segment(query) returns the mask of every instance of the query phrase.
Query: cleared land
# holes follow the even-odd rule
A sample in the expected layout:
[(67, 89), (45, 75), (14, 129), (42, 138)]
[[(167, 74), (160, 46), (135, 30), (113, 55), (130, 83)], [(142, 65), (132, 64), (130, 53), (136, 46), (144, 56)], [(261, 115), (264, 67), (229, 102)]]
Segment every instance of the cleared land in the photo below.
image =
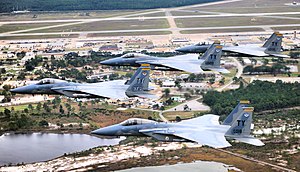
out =
[(7, 24), (0, 26), (0, 33), (8, 32), (13, 31), (29, 29), (42, 27), (56, 25), (61, 24), (63, 23), (21, 23), (19, 24)]
[(149, 32), (126, 32), (110, 33), (96, 33), (88, 34), (87, 37), (93, 37), (110, 36), (130, 36), (147, 35), (167, 35), (173, 33), (169, 31), (151, 31)]
[(170, 27), (166, 19), (152, 19), (148, 20), (142, 20), (144, 21), (138, 20), (127, 20), (101, 21), (88, 23), (80, 24), (76, 24), (68, 26), (52, 28), (50, 29), (34, 30), (36, 31), (24, 32), (25, 33), (42, 33), (53, 32), (74, 31), (96, 31), (117, 30), (124, 30), (151, 29), (162, 28), (166, 28)]
[(243, 32), (260, 31), (265, 31), (261, 28), (241, 28), (237, 29), (233, 28), (231, 29), (212, 29), (206, 30), (208, 29), (202, 30), (188, 30), (180, 31), (180, 33), (185, 34), (189, 34), (206, 33), (218, 33), (235, 32)]
[(281, 19), (270, 18), (256, 17), (255, 18), (251, 17), (210, 17), (205, 19), (197, 18), (178, 19), (174, 19), (178, 27), (182, 28), (203, 27), (213, 27), (234, 26), (244, 26), (263, 25), (284, 24), (299, 24), (299, 21), (295, 20)]
[(15, 40), (30, 39), (41, 39), (56, 38), (76, 38), (80, 35), (76, 34), (69, 34), (71, 35), (63, 34), (64, 35), (59, 34), (56, 34), (52, 35), (38, 35), (22, 36), (6, 36), (0, 37), (0, 40)]
[[(137, 167), (151, 166), (155, 166), (169, 164), (175, 164), (179, 162), (187, 163), (194, 162), (198, 160), (207, 161), (214, 161), (232, 165), (244, 171), (254, 172), (269, 172), (276, 171), (268, 166), (264, 166), (264, 165), (247, 160), (218, 150), (205, 147), (198, 148), (185, 148), (177, 150), (165, 151), (160, 151), (159, 154), (155, 154), (148, 156), (143, 156), (140, 158), (132, 158), (117, 162), (113, 163), (108, 163), (98, 164), (94, 166), (99, 171), (115, 171), (123, 169), (127, 169)], [(177, 157), (176, 159), (170, 157)], [(228, 171), (234, 171), (233, 169)]]

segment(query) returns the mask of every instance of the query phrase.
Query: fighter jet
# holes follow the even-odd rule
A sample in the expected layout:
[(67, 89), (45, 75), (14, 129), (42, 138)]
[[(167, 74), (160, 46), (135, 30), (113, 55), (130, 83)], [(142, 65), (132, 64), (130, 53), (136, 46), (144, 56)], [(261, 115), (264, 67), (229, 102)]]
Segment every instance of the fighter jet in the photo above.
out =
[[(289, 57), (289, 56), (281, 54), (280, 53), (282, 45), (282, 41), (283, 35), (278, 32), (274, 32), (269, 39), (265, 42), (263, 46), (261, 47), (257, 45), (250, 45), (230, 46), (224, 46), (223, 49), (224, 52), (237, 53), (249, 56), (263, 57), (268, 56), (285, 57)], [(199, 53), (204, 52), (204, 51), (207, 46), (207, 45), (200, 44), (197, 44), (188, 46), (176, 49), (176, 51), (187, 53)]]
[(215, 71), (225, 73), (229, 73), (229, 71), (221, 67), (220, 66), (220, 60), (222, 52), (222, 47), (218, 41), (213, 44), (209, 46), (209, 47), (202, 57), (198, 58), (198, 55), (194, 54), (182, 55), (171, 57), (155, 57), (142, 54), (132, 53), (126, 54), (120, 57), (115, 58), (99, 62), (104, 65), (117, 66), (139, 66), (143, 63), (150, 64), (152, 69), (169, 70), (175, 70), (184, 71), (192, 73), (202, 73), (207, 70)]
[(262, 146), (265, 144), (250, 134), (252, 121), (253, 107), (248, 107), (243, 103), (239, 103), (235, 109), (226, 119), (221, 125), (219, 122), (219, 116), (215, 115), (209, 114), (175, 123), (158, 122), (150, 120), (136, 118), (132, 118), (122, 122), (122, 123), (98, 129), (91, 132), (93, 134), (105, 136), (150, 136), (159, 141), (172, 142), (194, 142), (202, 145), (206, 145), (215, 148), (224, 148), (232, 145), (225, 139), (231, 139), (257, 146)]
[(68, 97), (75, 98), (106, 98), (121, 99), (131, 97), (156, 98), (156, 96), (146, 92), (150, 90), (149, 85), (149, 79), (150, 69), (149, 64), (142, 64), (135, 73), (130, 80), (117, 80), (105, 82), (96, 83), (88, 84), (83, 84), (79, 83), (69, 82), (63, 80), (47, 78), (41, 80), (36, 84), (21, 87), (9, 90), (14, 93), (25, 94), (53, 94), (64, 95)]

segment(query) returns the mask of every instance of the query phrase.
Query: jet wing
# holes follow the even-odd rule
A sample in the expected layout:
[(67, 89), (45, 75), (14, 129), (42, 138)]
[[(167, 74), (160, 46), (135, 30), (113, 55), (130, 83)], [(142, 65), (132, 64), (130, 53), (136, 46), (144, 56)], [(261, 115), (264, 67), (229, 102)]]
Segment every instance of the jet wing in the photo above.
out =
[(179, 55), (171, 57), (165, 58), (170, 60), (172, 59), (173, 60), (182, 61), (180, 60), (185, 61), (192, 60), (196, 60), (200, 57), (199, 56), (198, 54), (187, 54), (183, 55)]
[[(188, 72), (193, 73), (203, 73), (203, 71), (200, 66), (200, 64), (190, 63), (186, 63), (174, 60), (148, 60), (146, 61), (141, 61), (144, 63), (149, 63), (151, 65), (156, 65), (163, 66), (174, 69)], [(137, 63), (142, 63), (140, 62), (139, 62)]]
[(259, 50), (254, 48), (248, 47), (250, 48), (244, 47), (235, 46), (231, 46), (229, 47), (223, 47), (223, 51), (227, 52), (231, 52), (243, 54), (254, 56), (262, 57), (266, 56), (270, 56), (263, 51), (264, 50)]
[(85, 94), (92, 95), (100, 97), (110, 98), (117, 99), (127, 98), (126, 93), (125, 95), (125, 90), (121, 89), (115, 89), (108, 87), (98, 87), (95, 85), (93, 86), (75, 86), (61, 87), (51, 88), (54, 90), (60, 93), (70, 97), (77, 97), (74, 95), (79, 94)]
[(187, 131), (183, 132), (165, 128), (155, 128), (153, 129), (148, 129), (140, 130), (139, 132), (152, 137), (156, 139), (161, 140), (167, 136), (173, 135), (183, 139), (199, 143), (197, 144), (205, 145), (216, 148), (222, 148), (231, 146), (231, 144), (225, 139), (224, 134), (215, 132), (210, 132), (205, 130), (199, 131), (200, 130), (194, 131), (192, 130), (188, 132)]
[(185, 54), (187, 55), (182, 55), (171, 57), (158, 59), (152, 60), (145, 60), (137, 61), (138, 64), (147, 63), (151, 65), (163, 66), (174, 69), (188, 72), (193, 73), (202, 73), (203, 71), (200, 66), (202, 62), (198, 60), (199, 55), (195, 54)]
[(223, 148), (231, 146), (231, 145), (226, 139), (223, 133), (209, 132), (205, 130), (201, 131), (199, 131), (179, 133), (175, 132), (174, 135), (175, 135), (182, 138), (193, 141), (199, 143), (197, 144), (206, 145), (215, 148)]
[(289, 58), (290, 56), (282, 54), (271, 54), (273, 53), (269, 54), (272, 56), (285, 58)]
[(217, 115), (207, 114), (209, 115), (205, 115), (198, 117), (186, 120), (184, 120), (178, 123), (184, 124), (195, 125), (200, 125), (198, 124), (203, 125), (209, 126), (216, 125), (220, 125), (219, 120), (219, 116)]
[(103, 87), (99, 88), (95, 87), (91, 87), (87, 88), (88, 87), (83, 87), (82, 90), (79, 86), (80, 92), (87, 93), (92, 95), (96, 95), (96, 96), (109, 98), (116, 99), (120, 99), (127, 98), (127, 97), (124, 90), (113, 89), (108, 87)]

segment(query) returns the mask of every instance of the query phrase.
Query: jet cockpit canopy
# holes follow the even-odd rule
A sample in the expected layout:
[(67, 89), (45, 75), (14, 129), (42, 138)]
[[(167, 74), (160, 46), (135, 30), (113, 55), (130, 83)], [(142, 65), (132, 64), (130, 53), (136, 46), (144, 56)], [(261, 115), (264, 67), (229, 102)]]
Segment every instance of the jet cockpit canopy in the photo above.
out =
[(119, 124), (123, 126), (139, 125), (150, 123), (155, 123), (155, 121), (145, 119), (135, 118), (131, 118), (129, 119), (128, 119), (124, 121), (121, 123)]
[(133, 58), (146, 57), (150, 57), (148, 55), (137, 53), (128, 53), (123, 55), (120, 57), (125, 58)]
[(207, 45), (206, 42), (200, 42), (196, 44), (194, 45), (197, 46)]
[(68, 82), (66, 81), (57, 79), (49, 78), (45, 78), (41, 80), (36, 84), (39, 85), (54, 84), (65, 82)]

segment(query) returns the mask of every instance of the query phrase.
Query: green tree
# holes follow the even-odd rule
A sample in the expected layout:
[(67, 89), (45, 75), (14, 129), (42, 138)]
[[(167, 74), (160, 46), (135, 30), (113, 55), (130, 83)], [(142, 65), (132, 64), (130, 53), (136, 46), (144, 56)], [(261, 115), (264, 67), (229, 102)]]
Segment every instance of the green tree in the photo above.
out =
[(188, 93), (184, 93), (184, 96), (186, 100), (190, 99), (191, 97), (192, 96)]
[(29, 104), (28, 107), (28, 109), (33, 110), (33, 108), (34, 108), (32, 104)]
[(59, 112), (62, 114), (64, 114), (64, 110), (62, 106), (63, 105), (60, 105)]
[(39, 122), (39, 126), (44, 127), (48, 127), (49, 125), (49, 124), (46, 120), (42, 120)]
[(42, 106), (43, 105), (39, 102), (37, 105), (36, 109), (38, 110), (36, 111), (40, 111)]
[(170, 89), (167, 88), (163, 90), (164, 96), (165, 97), (169, 97), (170, 93)]

